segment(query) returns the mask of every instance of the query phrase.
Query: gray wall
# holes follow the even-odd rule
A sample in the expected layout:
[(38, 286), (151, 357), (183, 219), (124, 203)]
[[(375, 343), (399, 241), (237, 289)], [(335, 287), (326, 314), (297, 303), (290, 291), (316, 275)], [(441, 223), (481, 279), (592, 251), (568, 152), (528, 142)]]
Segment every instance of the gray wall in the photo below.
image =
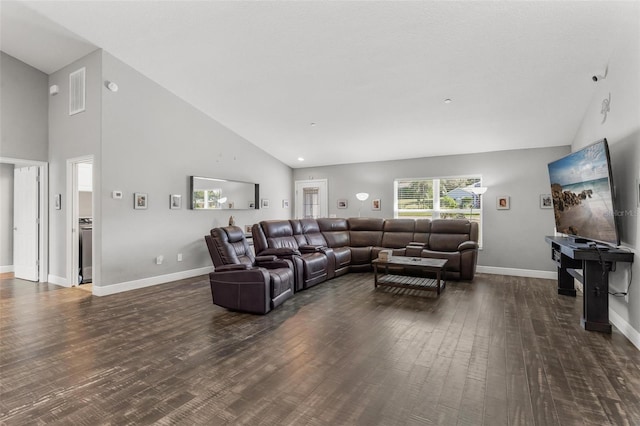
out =
[[(36, 69), (1, 51), (0, 53), (0, 158), (9, 159), (47, 161), (48, 153), (48, 76)], [(13, 164), (4, 164), (0, 165), (0, 267), (13, 266)]]
[(26, 160), (47, 161), (48, 145), (47, 108), (48, 102), (48, 80), (47, 75), (1, 51), (0, 53), (0, 124), (0, 157), (5, 157)]
[[(556, 270), (550, 259), (548, 246), (543, 237), (554, 233), (553, 209), (539, 209), (539, 195), (550, 193), (547, 164), (567, 154), (569, 146), (551, 148), (505, 151), (477, 154), (434, 157), (383, 162), (363, 163), (312, 168), (294, 169), (294, 180), (319, 179), (328, 178), (329, 213), (342, 217), (357, 217), (360, 203), (355, 197), (356, 192), (367, 192), (371, 195), (362, 208), (362, 217), (393, 217), (393, 183), (396, 178), (442, 177), (472, 175), (481, 175), (483, 185), (489, 188), (483, 196), (483, 247), (479, 256), (479, 265), (497, 267), (549, 271)], [(496, 196), (511, 196), (511, 210), (496, 210)], [(380, 198), (382, 210), (371, 211), (371, 199)], [(338, 210), (335, 203), (342, 198), (348, 199), (349, 208)]]
[[(90, 155), (94, 155), (94, 167), (99, 169), (100, 157), (101, 121), (102, 53), (98, 49), (85, 57), (65, 67), (49, 76), (49, 85), (56, 84), (60, 87), (59, 95), (49, 97), (49, 187), (50, 200), (54, 194), (62, 194), (62, 209), (56, 210), (52, 202), (50, 202), (49, 215), (49, 274), (64, 279), (68, 279), (66, 271), (67, 263), (67, 250), (66, 243), (67, 233), (72, 232), (67, 227), (67, 203), (68, 198), (66, 173), (67, 159)], [(69, 74), (83, 67), (86, 67), (86, 111), (69, 116)], [(99, 250), (99, 233), (94, 229), (93, 237)], [(94, 262), (94, 276), (99, 276), (99, 262)], [(99, 251), (93, 255), (99, 259)]]
[(7, 269), (5, 267), (13, 266), (13, 199), (14, 177), (14, 164), (0, 164), (0, 270)]
[[(285, 165), (112, 56), (105, 52), (103, 56), (103, 79), (118, 83), (119, 91), (114, 93), (103, 88), (101, 172), (101, 184), (94, 185), (96, 198), (101, 200), (102, 265), (101, 286), (210, 266), (211, 262), (203, 237), (213, 227), (226, 225), (232, 213), (238, 226), (243, 226), (265, 219), (290, 217), (290, 209), (281, 208), (281, 199), (292, 199), (292, 170)], [(271, 209), (234, 211), (195, 211), (189, 209), (189, 175), (256, 182), (260, 184), (261, 198), (271, 199)], [(148, 210), (133, 210), (133, 192), (148, 193)], [(180, 210), (169, 210), (169, 194), (182, 194), (184, 207)], [(115, 189), (123, 192), (123, 199), (112, 199), (111, 194)], [(165, 262), (157, 266), (154, 261), (157, 255), (164, 255)], [(177, 253), (183, 253), (183, 262), (177, 262)]]
[[(628, 299), (610, 296), (609, 301), (612, 321), (617, 317), (628, 323), (634, 330), (625, 332), (640, 348), (640, 277), (640, 261), (638, 247), (640, 240), (640, 196), (638, 187), (640, 180), (640, 77), (640, 28), (637, 24), (640, 19), (640, 6), (637, 6), (636, 13), (627, 15), (628, 25), (620, 27), (620, 43), (609, 61), (607, 78), (594, 85), (594, 95), (572, 145), (574, 151), (606, 136), (609, 143), (614, 182), (616, 189), (616, 198), (622, 245), (635, 252), (635, 261), (632, 266), (619, 264), (615, 273), (610, 274), (610, 287), (616, 291), (625, 291), (632, 273), (633, 278)], [(603, 99), (610, 99), (610, 110), (604, 123), (601, 112)]]

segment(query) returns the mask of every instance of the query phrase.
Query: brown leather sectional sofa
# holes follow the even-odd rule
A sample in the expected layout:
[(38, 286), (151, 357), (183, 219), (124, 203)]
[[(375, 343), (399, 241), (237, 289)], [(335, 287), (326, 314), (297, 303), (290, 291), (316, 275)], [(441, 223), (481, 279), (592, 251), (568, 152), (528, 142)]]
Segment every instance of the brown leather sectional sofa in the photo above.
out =
[(391, 249), (394, 255), (400, 255), (448, 259), (446, 270), (448, 279), (473, 280), (476, 268), (478, 247), (478, 224), (467, 220), (430, 219), (332, 218), (321, 219), (275, 220), (263, 221), (252, 226), (252, 233), (255, 252), (257, 256), (272, 255), (291, 260), (293, 264), (296, 291), (308, 288), (324, 281), (351, 271), (371, 271), (371, 263), (382, 249)]

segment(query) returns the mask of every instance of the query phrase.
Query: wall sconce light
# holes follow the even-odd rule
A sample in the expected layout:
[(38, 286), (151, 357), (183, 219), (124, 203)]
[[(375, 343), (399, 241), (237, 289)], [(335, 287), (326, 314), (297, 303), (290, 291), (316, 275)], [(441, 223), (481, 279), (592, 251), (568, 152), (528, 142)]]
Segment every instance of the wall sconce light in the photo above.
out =
[(114, 82), (109, 81), (105, 81), (105, 87), (109, 90), (113, 92), (117, 92), (119, 88), (117, 84)]
[(49, 87), (49, 92), (50, 96), (54, 96), (58, 94), (59, 92), (59, 86), (54, 84)]
[(358, 216), (359, 218), (361, 215), (361, 211), (363, 204), (363, 202), (369, 198), (369, 194), (364, 192), (361, 192), (356, 194), (356, 197), (361, 203)]

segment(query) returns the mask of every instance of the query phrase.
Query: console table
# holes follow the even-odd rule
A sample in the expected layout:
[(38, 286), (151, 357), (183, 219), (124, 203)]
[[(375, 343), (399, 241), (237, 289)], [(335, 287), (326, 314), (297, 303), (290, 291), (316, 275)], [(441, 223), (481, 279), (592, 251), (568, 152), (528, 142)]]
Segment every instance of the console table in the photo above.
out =
[(584, 288), (583, 307), (583, 314), (581, 320), (581, 326), (587, 330), (611, 333), (608, 312), (609, 272), (615, 270), (615, 262), (633, 262), (634, 255), (631, 251), (609, 248), (596, 248), (583, 244), (575, 244), (571, 238), (546, 236), (545, 241), (551, 245), (551, 256), (557, 266), (558, 294), (576, 297), (574, 278), (583, 283)]

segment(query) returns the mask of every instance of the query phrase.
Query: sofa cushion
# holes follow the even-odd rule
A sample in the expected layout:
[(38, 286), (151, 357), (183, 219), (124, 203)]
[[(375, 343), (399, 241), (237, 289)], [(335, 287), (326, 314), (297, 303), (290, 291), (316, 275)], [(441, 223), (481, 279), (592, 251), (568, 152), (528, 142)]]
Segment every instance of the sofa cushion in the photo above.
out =
[(413, 241), (423, 243), (428, 243), (431, 230), (431, 219), (417, 219), (415, 222), (415, 230), (413, 238)]
[(446, 270), (449, 272), (460, 272), (461, 260), (461, 256), (460, 252), (455, 251), (451, 252), (447, 252), (427, 250), (422, 250), (422, 257), (428, 258), (447, 259)]
[(349, 225), (349, 229), (353, 231), (383, 231), (384, 219), (380, 218), (348, 218)]
[(327, 246), (332, 248), (341, 247), (348, 247), (350, 244), (348, 223), (346, 219), (332, 218), (322, 218), (317, 220), (318, 226), (325, 239)]
[(355, 247), (351, 246), (351, 264), (356, 265), (369, 264), (371, 261), (371, 254), (372, 248), (371, 246), (361, 247)]
[(351, 263), (351, 250), (347, 247), (337, 247), (332, 249), (335, 257), (336, 270), (341, 269), (350, 265)]

